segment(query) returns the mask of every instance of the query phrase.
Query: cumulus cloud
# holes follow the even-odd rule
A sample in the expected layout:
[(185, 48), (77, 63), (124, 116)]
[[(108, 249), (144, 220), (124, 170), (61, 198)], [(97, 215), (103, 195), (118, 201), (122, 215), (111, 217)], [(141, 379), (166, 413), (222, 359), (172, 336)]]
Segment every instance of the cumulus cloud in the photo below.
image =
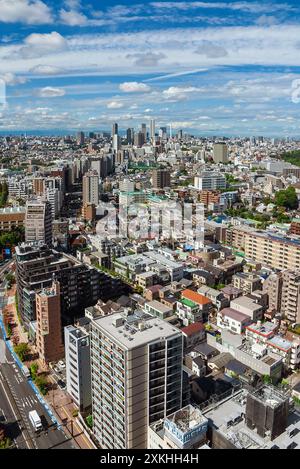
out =
[(50, 54), (54, 52), (59, 52), (67, 48), (67, 41), (62, 35), (57, 32), (53, 31), (54, 32), (44, 34), (36, 33), (31, 34), (25, 38), (23, 46), (17, 50), (14, 55), (23, 57), (24, 58), (32, 58), (46, 55)]
[(195, 51), (197, 54), (206, 56), (208, 58), (221, 58), (227, 56), (228, 54), (227, 50), (224, 47), (207, 40), (203, 40)]
[(200, 91), (200, 89), (196, 87), (176, 87), (172, 86), (174, 87), (169, 87), (168, 89), (164, 90), (162, 94), (165, 99), (175, 101), (179, 101), (184, 100), (188, 98), (188, 94), (191, 93)]
[(64, 89), (60, 88), (48, 87), (46, 87), (39, 90), (38, 91), (37, 95), (40, 97), (45, 98), (63, 97), (66, 93)]
[(68, 10), (62, 9), (60, 12), (60, 20), (65, 24), (69, 26), (83, 26), (87, 25), (89, 21), (87, 17), (82, 13), (78, 11), (74, 10)]
[(43, 1), (39, 0), (0, 0), (0, 22), (9, 23), (14, 23), (19, 22), (27, 24), (47, 24), (53, 22), (53, 17), (50, 8)]
[(122, 102), (118, 101), (112, 101), (107, 103), (107, 108), (110, 109), (120, 109), (124, 107), (124, 104)]
[(124, 92), (128, 93), (143, 92), (148, 92), (151, 90), (150, 86), (147, 85), (143, 83), (133, 82), (125, 82), (121, 84), (120, 83), (119, 89)]

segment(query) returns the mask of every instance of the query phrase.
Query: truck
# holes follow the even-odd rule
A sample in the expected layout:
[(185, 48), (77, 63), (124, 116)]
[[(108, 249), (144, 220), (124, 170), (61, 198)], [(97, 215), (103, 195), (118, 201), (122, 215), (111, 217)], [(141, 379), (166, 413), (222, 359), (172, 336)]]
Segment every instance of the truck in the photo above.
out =
[(29, 379), (31, 376), (30, 371), (24, 364), (21, 369), (22, 372), (27, 379)]
[(39, 432), (43, 429), (41, 419), (36, 410), (34, 410), (29, 412), (29, 419), (31, 423), (34, 428), (35, 432)]

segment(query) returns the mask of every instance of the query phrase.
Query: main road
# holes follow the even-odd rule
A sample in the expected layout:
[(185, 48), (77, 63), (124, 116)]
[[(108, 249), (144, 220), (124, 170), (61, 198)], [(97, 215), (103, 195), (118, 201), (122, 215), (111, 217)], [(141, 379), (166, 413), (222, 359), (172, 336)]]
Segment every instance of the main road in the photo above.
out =
[[(9, 435), (17, 448), (24, 449), (78, 449), (74, 440), (67, 437), (62, 427), (58, 426), (53, 422), (46, 409), (39, 400), (36, 392), (15, 362), (13, 357), (6, 343), (2, 328), (0, 328), (0, 419), (6, 426)], [(29, 420), (29, 412), (35, 409), (41, 418), (44, 430), (40, 434), (36, 434)], [(0, 313), (2, 313), (4, 292), (3, 285), (0, 286)]]

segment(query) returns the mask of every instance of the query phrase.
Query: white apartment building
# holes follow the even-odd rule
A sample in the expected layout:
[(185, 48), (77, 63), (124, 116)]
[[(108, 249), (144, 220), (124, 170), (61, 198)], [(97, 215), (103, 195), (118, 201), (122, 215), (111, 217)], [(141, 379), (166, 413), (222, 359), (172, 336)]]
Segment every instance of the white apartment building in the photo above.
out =
[(194, 177), (194, 187), (199, 190), (221, 190), (226, 189), (226, 179), (224, 175), (222, 173), (209, 171), (204, 171), (199, 175)]
[(91, 323), (91, 366), (92, 388), (93, 432), (95, 437), (103, 449), (140, 449), (147, 448), (148, 432), (148, 426), (155, 422), (180, 409), (182, 405), (182, 371), (183, 337), (180, 331), (166, 322), (141, 311), (128, 311), (94, 319)]
[(76, 327), (71, 325), (64, 328), (65, 344), (66, 376), (67, 384), (67, 391), (81, 411), (88, 410), (91, 406), (91, 377), (90, 354), (90, 337), (87, 328), (81, 327)]

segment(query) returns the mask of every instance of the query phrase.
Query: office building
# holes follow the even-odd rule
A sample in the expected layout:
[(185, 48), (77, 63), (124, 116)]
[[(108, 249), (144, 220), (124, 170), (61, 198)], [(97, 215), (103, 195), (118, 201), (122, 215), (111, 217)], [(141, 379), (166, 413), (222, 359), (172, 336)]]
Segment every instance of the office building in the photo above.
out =
[(134, 142), (134, 130), (133, 128), (129, 128), (128, 130), (127, 128), (127, 141), (128, 145), (132, 145)]
[(128, 310), (122, 313), (118, 313), (92, 320), (91, 325), (91, 366), (92, 386), (93, 434), (103, 449), (140, 449), (147, 448), (148, 432), (148, 426), (155, 422), (168, 416), (182, 407), (182, 367), (183, 339), (180, 331), (166, 322), (160, 319), (140, 311), (133, 312)]
[(170, 187), (171, 185), (171, 180), (170, 171), (168, 170), (164, 170), (160, 169), (158, 170), (154, 170), (152, 174), (152, 184), (153, 188), (158, 189), (163, 189), (166, 187)]
[(147, 128), (146, 124), (141, 124), (141, 132), (144, 136), (144, 142), (148, 141), (147, 140)]
[(85, 141), (85, 136), (84, 132), (78, 132), (77, 135), (77, 144), (81, 146), (82, 145), (84, 145)]
[(152, 145), (155, 145), (155, 129), (156, 125), (155, 124), (155, 120), (153, 119), (151, 119), (150, 124), (150, 138)]
[(26, 203), (25, 226), (25, 241), (29, 243), (38, 241), (51, 245), (52, 241), (52, 210), (51, 205), (48, 201), (44, 201), (36, 199)]
[(195, 176), (194, 181), (194, 187), (199, 190), (202, 191), (211, 191), (222, 190), (226, 189), (226, 179), (223, 173), (208, 171), (203, 171), (199, 176)]
[(139, 132), (134, 135), (134, 145), (138, 147), (142, 147), (145, 143), (146, 141), (144, 132)]
[(45, 365), (52, 362), (56, 362), (64, 357), (64, 348), (62, 338), (61, 309), (60, 286), (58, 282), (53, 281), (52, 286), (48, 288), (43, 288), (40, 292), (36, 293), (36, 318), (37, 322), (36, 339), (36, 344), (39, 357)]
[(213, 149), (213, 158), (215, 163), (227, 163), (228, 161), (228, 148), (226, 143), (215, 143)]
[(88, 319), (85, 324), (76, 326), (71, 325), (64, 328), (65, 346), (66, 377), (67, 385), (67, 391), (81, 412), (86, 411), (91, 408), (91, 377), (90, 354), (90, 344), (89, 321)]
[(114, 123), (112, 127), (112, 138), (114, 135), (118, 135), (118, 124), (116, 123)]
[(99, 174), (94, 170), (95, 171), (90, 171), (86, 173), (83, 177), (83, 206), (90, 204), (92, 204), (96, 206), (98, 206), (99, 202)]

